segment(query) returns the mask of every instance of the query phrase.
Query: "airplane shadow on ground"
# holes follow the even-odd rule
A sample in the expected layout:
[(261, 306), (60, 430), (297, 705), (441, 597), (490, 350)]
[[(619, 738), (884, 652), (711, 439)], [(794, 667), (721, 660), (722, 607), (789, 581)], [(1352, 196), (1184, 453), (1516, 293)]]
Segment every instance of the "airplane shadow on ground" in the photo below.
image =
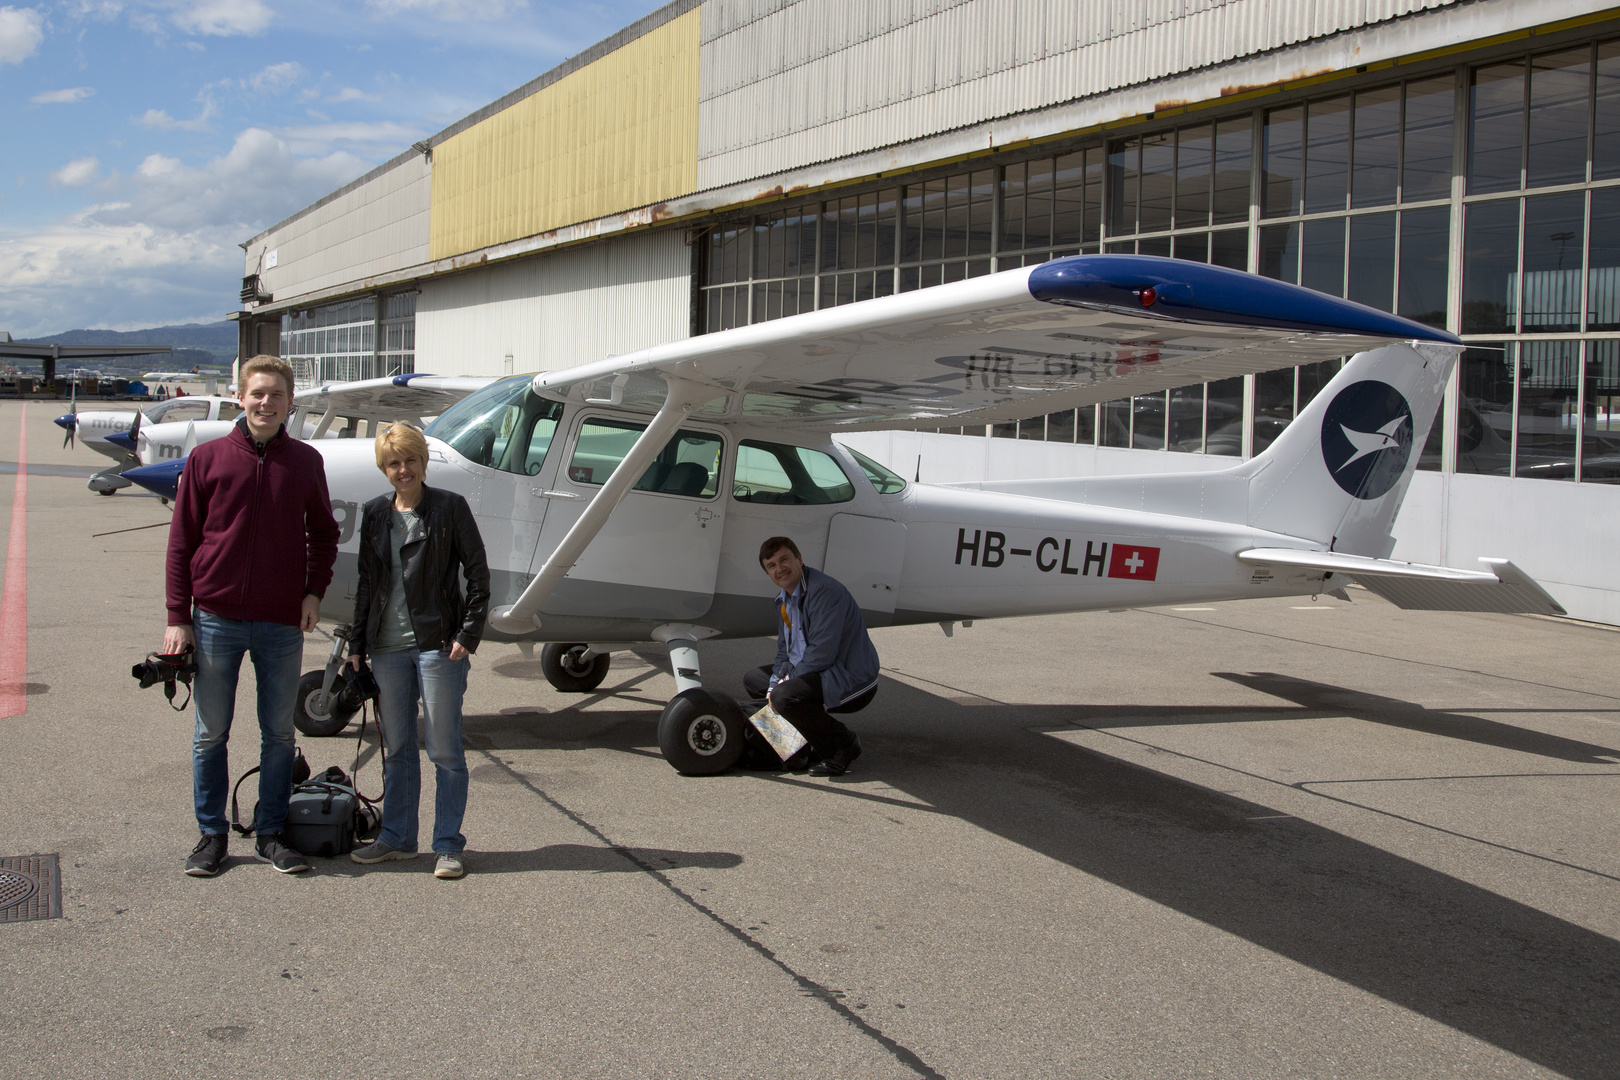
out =
[(1620, 749), (1604, 747), (1475, 716), (1461, 711), (1433, 710), (1402, 700), (1268, 672), (1235, 673), (1213, 672), (1215, 676), (1294, 703), (1314, 714), (1347, 716), (1369, 722), (1575, 763), (1605, 765), (1620, 762)]
[[(873, 707), (862, 770), (953, 816), (1360, 989), (1574, 1078), (1613, 1077), (1620, 1060), (1620, 942), (1404, 858), (1297, 818), (1250, 821), (1274, 813), (1264, 807), (1041, 735), (1030, 727), (1101, 723), (1098, 709), (956, 705), (888, 679)], [(1411, 721), (1414, 713), (1444, 718), (1448, 735), (1472, 720), (1488, 734), (1475, 740), (1502, 746), (1500, 724), (1396, 702), (1395, 715)], [(949, 733), (912, 733), (881, 721), (884, 698), (910, 715), (939, 717)], [(1555, 748), (1551, 738), (1523, 732), (1529, 753)], [(1198, 723), (1208, 712), (1188, 708), (1188, 721)], [(1321, 685), (1291, 680), (1291, 690)]]
[[(1513, 1054), (1580, 1080), (1616, 1076), (1620, 1059), (1620, 942), (1405, 858), (1297, 818), (1258, 820), (1271, 810), (1040, 734), (1039, 728), (1226, 722), (1345, 713), (1378, 722), (1565, 760), (1588, 762), (1609, 750), (1473, 717), (1276, 675), (1226, 676), (1300, 705), (1281, 709), (1127, 709), (1090, 706), (962, 705), (885, 677), (875, 705), (853, 721), (868, 749), (851, 780), (877, 779), (949, 815)], [(537, 746), (586, 745), (643, 754), (653, 738), (653, 715), (605, 710), (586, 714), (567, 711), (546, 716), (469, 718), (469, 731), (520, 728)], [(564, 854), (553, 848), (506, 857), (590, 869), (615, 854)], [(834, 783), (816, 783), (830, 797), (896, 801)], [(755, 783), (815, 783), (790, 776), (747, 774)], [(639, 678), (621, 685), (639, 699)]]

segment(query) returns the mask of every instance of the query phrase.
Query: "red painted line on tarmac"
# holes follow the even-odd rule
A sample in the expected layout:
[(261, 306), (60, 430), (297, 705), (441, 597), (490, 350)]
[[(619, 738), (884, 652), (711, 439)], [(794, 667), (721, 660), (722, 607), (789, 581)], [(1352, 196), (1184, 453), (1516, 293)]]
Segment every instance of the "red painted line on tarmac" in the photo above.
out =
[(26, 712), (25, 682), (27, 667), (26, 499), (27, 487), (26, 404), (22, 404), (19, 411), (19, 442), (13, 501), (3, 587), (0, 591), (0, 719), (22, 715)]

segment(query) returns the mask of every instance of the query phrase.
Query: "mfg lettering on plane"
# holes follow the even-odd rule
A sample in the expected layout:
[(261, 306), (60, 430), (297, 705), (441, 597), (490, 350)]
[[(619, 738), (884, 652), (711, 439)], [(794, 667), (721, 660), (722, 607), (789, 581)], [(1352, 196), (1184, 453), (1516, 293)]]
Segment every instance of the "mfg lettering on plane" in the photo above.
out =
[(1009, 557), (1029, 559), (1039, 572), (1067, 575), (1105, 577), (1155, 582), (1161, 548), (1127, 543), (1085, 541), (1084, 553), (1079, 552), (1078, 540), (1045, 536), (1032, 548), (1008, 547), (1006, 534), (993, 530), (982, 530), (975, 529), (970, 539), (965, 528), (958, 528), (954, 565), (963, 565), (963, 557), (967, 556), (969, 566), (996, 569), (1006, 566)]
[[(387, 490), (368, 438), (320, 439), (338, 414), (372, 424), (429, 415), (427, 483), (465, 495), (483, 534), (493, 582), (486, 639), (544, 646), (540, 668), (560, 691), (591, 691), (604, 682), (612, 653), (654, 641), (667, 647), (677, 692), (659, 720), (659, 747), (683, 773), (722, 773), (739, 758), (746, 719), (736, 702), (702, 684), (699, 641), (773, 635), (781, 619), (756, 553), (767, 536), (792, 536), (808, 563), (845, 583), (871, 626), (965, 623), (975, 619), (1321, 593), (1354, 581), (1403, 607), (1561, 614), (1558, 603), (1508, 560), (1474, 571), (1390, 561), (1392, 523), (1463, 343), (1447, 332), (1295, 286), (1205, 264), (1131, 255), (1086, 255), (684, 339), (571, 367), (489, 381), (408, 375), (299, 392), (296, 403), (322, 418), (313, 435), (345, 533), (323, 615), (341, 622), (351, 617), (359, 506)], [(1261, 454), (1221, 470), (932, 485), (915, 482), (834, 439), (843, 433), (994, 424), (1352, 354), (1356, 354)], [(302, 709), (330, 691), (331, 670), (307, 674)]]

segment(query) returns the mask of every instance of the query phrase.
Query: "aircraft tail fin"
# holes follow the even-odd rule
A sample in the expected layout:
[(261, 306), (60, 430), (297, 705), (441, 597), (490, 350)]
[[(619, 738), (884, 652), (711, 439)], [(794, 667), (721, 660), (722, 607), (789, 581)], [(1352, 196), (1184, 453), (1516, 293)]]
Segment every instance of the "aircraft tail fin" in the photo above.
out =
[(1308, 539), (1332, 551), (1383, 559), (1393, 547), (1392, 525), (1441, 402), (1448, 377), (1461, 349), (1454, 345), (1406, 341), (1355, 355), (1264, 452), (1232, 472), (1248, 480), (1249, 525), (1268, 531)]

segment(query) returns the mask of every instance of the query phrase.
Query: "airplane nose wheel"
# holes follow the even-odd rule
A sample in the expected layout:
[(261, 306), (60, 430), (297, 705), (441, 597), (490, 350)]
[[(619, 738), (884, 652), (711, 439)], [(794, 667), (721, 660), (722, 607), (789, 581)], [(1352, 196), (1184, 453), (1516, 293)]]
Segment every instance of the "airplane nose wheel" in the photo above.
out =
[(744, 726), (747, 722), (739, 706), (727, 696), (699, 687), (683, 691), (670, 700), (659, 720), (658, 731), (659, 745), (665, 759), (683, 775), (713, 775), (726, 771), (740, 759), (744, 744)]
[(311, 737), (326, 737), (336, 735), (347, 726), (351, 717), (342, 717), (333, 715), (330, 708), (333, 696), (323, 690), (324, 671), (316, 670), (304, 674), (300, 680), (296, 693), (294, 707), (294, 724), (299, 731)]
[(541, 655), (542, 674), (553, 687), (563, 692), (587, 692), (594, 689), (602, 683), (609, 669), (611, 658), (609, 653), (590, 653), (587, 645), (552, 643), (544, 646)]

